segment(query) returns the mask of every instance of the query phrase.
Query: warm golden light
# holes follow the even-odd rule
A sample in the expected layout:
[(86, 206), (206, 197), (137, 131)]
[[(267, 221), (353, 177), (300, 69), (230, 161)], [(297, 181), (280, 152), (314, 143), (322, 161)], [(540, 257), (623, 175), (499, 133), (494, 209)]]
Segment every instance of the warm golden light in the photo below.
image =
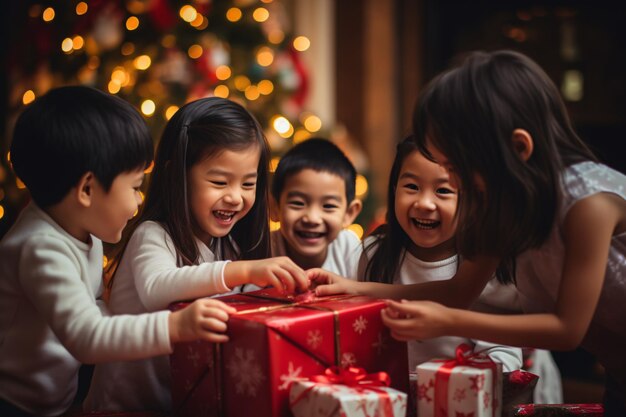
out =
[(181, 8), (179, 12), (181, 18), (185, 21), (189, 23), (195, 20), (197, 16), (197, 12), (195, 8), (190, 5), (186, 5), (182, 7)]
[(27, 105), (35, 100), (36, 97), (34, 91), (32, 90), (28, 90), (23, 94), (22, 101), (24, 105)]
[(198, 13), (195, 19), (191, 22), (190, 23), (191, 26), (197, 28), (201, 26), (204, 23), (205, 17)]
[(26, 187), (25, 185), (20, 179), (16, 177), (16, 187), (19, 189), (25, 189)]
[(269, 171), (273, 173), (274, 172), (276, 171), (278, 164), (280, 160), (280, 157), (272, 157), (269, 164)]
[(107, 89), (108, 87), (108, 91), (112, 94), (116, 94), (120, 91), (121, 87), (121, 83), (119, 81), (115, 80), (111, 80), (108, 84)]
[(267, 95), (271, 94), (273, 92), (274, 88), (274, 87), (273, 83), (269, 80), (261, 80), (258, 84), (258, 89), (260, 94)]
[(196, 59), (202, 56), (203, 52), (203, 48), (199, 45), (195, 44), (190, 47), (189, 46), (188, 53), (189, 57), (193, 59)]
[(253, 19), (258, 22), (265, 22), (269, 17), (269, 12), (266, 8), (262, 7), (258, 7), (260, 8), (255, 9), (253, 13)]
[(356, 223), (354, 223), (347, 227), (347, 229), (355, 233), (359, 239), (362, 239), (364, 232), (364, 230), (362, 226)]
[(269, 227), (270, 231), (273, 231), (280, 230), (280, 222), (276, 222), (271, 220), (269, 222)]
[(87, 67), (92, 70), (93, 70), (97, 69), (100, 65), (100, 58), (97, 56), (91, 56), (88, 61), (87, 63)]
[(236, 89), (240, 91), (245, 91), (247, 87), (251, 84), (250, 80), (245, 76), (241, 75), (235, 77), (234, 82)]
[(294, 145), (303, 141), (310, 138), (311, 137), (311, 133), (305, 129), (299, 128), (301, 129), (297, 129), (294, 135), (293, 139)]
[(270, 31), (267, 36), (268, 37), (268, 41), (273, 44), (280, 44), (284, 39), (285, 35), (283, 31), (276, 29), (271, 31)]
[(133, 65), (139, 70), (145, 70), (149, 68), (151, 64), (151, 58), (147, 55), (143, 55), (136, 57), (133, 62)]
[(143, 101), (141, 105), (141, 110), (144, 115), (149, 116), (153, 115), (155, 111), (156, 107), (155, 102), (149, 99), (144, 101)]
[(48, 22), (52, 21), (55, 17), (55, 12), (53, 8), (51, 7), (47, 7), (43, 12), (42, 17), (44, 21)]
[(5, 212), (4, 208), (1, 204), (0, 207), (0, 219), (4, 217), (4, 214)]
[(103, 268), (107, 268), (106, 267), (108, 264), (108, 259), (106, 255), (103, 255)]
[(289, 138), (294, 133), (294, 129), (288, 119), (283, 116), (275, 116), (272, 120), (271, 124), (274, 129), (281, 137), (285, 138)]
[(135, 16), (130, 16), (126, 21), (126, 26), (127, 30), (132, 31), (138, 28), (139, 24), (139, 19)]
[(261, 47), (258, 52), (257, 55), (257, 60), (258, 64), (264, 67), (266, 67), (272, 64), (274, 57), (273, 50), (268, 47)]
[[(149, 174), (153, 171), (154, 165), (154, 160), (152, 160), (149, 166), (144, 170), (144, 174)], [(142, 202), (143, 200), (143, 193), (142, 195)]]
[(88, 10), (88, 4), (82, 1), (76, 5), (75, 11), (77, 15), (84, 15)]
[(62, 42), (61, 48), (63, 52), (67, 53), (71, 53), (73, 50), (73, 42), (71, 38), (65, 38)]
[(368, 184), (367, 180), (363, 175), (359, 174), (358, 174), (356, 178), (355, 191), (355, 196), (358, 198), (362, 198), (367, 194), (368, 188)]
[(308, 115), (310, 116), (306, 117), (303, 124), (306, 129), (311, 132), (316, 132), (320, 130), (322, 126), (322, 123), (320, 118), (314, 115)]
[(303, 36), (297, 36), (293, 41), (293, 45), (296, 50), (301, 52), (306, 50), (309, 49), (310, 45), (310, 41), (307, 37)]
[(84, 40), (80, 35), (79, 37), (78, 35), (74, 37), (72, 41), (73, 43), (73, 49), (77, 50), (81, 49), (84, 45)]
[(209, 24), (209, 22), (207, 18), (206, 17), (202, 17), (201, 23), (196, 26), (192, 24), (197, 30), (203, 30), (207, 28)]
[(242, 15), (242, 13), (241, 9), (235, 7), (231, 7), (226, 13), (226, 18), (231, 22), (235, 22), (241, 19)]
[(127, 79), (127, 74), (124, 68), (122, 67), (116, 67), (113, 71), (111, 75), (111, 80), (116, 82), (120, 85), (122, 85)]
[(257, 86), (251, 85), (245, 91), (245, 96), (248, 100), (253, 101), (259, 98), (260, 94), (258, 90)]
[(216, 68), (215, 72), (217, 79), (222, 80), (222, 81), (227, 79), (230, 78), (230, 77), (232, 73), (230, 68), (226, 65), (221, 65)]
[(226, 98), (228, 97), (230, 93), (229, 88), (225, 85), (219, 85), (215, 87), (213, 94), (217, 97)]
[(167, 108), (164, 115), (165, 115), (166, 120), (170, 120), (177, 111), (178, 111), (179, 107), (174, 105), (172, 105)]

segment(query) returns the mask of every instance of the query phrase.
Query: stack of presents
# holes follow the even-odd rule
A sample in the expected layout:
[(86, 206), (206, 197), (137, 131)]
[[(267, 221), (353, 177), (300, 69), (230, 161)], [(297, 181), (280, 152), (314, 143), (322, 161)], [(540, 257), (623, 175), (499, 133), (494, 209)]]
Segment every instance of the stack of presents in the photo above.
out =
[[(198, 342), (177, 344), (171, 357), (173, 417), (290, 417), (475, 417), (576, 415), (585, 416), (602, 416), (601, 405), (569, 405), (544, 407), (532, 404), (532, 392), (538, 377), (522, 371), (503, 374), (500, 366), (485, 356), (471, 353), (464, 345), (458, 346), (456, 358), (436, 358), (419, 366), (414, 374), (408, 372), (406, 344), (393, 339), (381, 320), (381, 311), (385, 306), (384, 301), (361, 296), (342, 295), (318, 298), (310, 295), (284, 296), (271, 289), (222, 297), (221, 299), (238, 310), (228, 321), (229, 342), (225, 344)], [(178, 303), (170, 307), (175, 310), (186, 304)]]

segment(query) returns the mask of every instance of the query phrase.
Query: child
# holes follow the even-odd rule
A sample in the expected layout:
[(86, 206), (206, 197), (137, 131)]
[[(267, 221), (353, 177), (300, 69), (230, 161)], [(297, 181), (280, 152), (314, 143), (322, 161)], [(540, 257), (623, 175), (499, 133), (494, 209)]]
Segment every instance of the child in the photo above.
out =
[[(268, 147), (259, 124), (241, 105), (226, 99), (214, 97), (193, 101), (182, 107), (167, 124), (158, 147), (153, 175), (142, 212), (134, 225), (113, 277), (109, 305), (113, 312), (134, 314), (165, 309), (174, 301), (238, 292), (270, 285), (289, 292), (306, 288), (308, 284), (304, 271), (286, 257), (270, 258), (267, 193)], [(171, 407), (169, 357), (163, 356), (147, 360), (105, 364), (95, 368), (91, 389), (85, 404), (86, 409), (109, 410), (156, 410), (169, 411)]]
[[(467, 258), (451, 280), (419, 285), (405, 292), (404, 298), (438, 300), (452, 307), (465, 307), (478, 295), (496, 269), (501, 277), (515, 280), (526, 315), (500, 316), (455, 309), (431, 302), (391, 302), (384, 319), (398, 339), (423, 339), (447, 334), (484, 339), (497, 343), (567, 350), (580, 345), (596, 356), (606, 370), (605, 415), (626, 415), (626, 325), (624, 320), (626, 300), (626, 176), (599, 163), (574, 132), (557, 89), (538, 65), (524, 55), (509, 51), (472, 53), (461, 65), (434, 79), (421, 96), (414, 118), (416, 140), (420, 149), (449, 170), (454, 179), (466, 192), (460, 198), (458, 240), (461, 254)], [(381, 290), (391, 297), (401, 295), (396, 288)]]
[(69, 409), (76, 394), (80, 362), (95, 363), (112, 360), (130, 360), (171, 353), (173, 342), (200, 339), (216, 342), (225, 342), (225, 323), (233, 309), (215, 300), (202, 300), (176, 313), (163, 312), (133, 316), (110, 317), (104, 305), (97, 298), (102, 294), (102, 241), (116, 242), (141, 201), (137, 191), (143, 180), (143, 171), (152, 158), (152, 142), (145, 122), (131, 105), (118, 98), (90, 88), (77, 86), (54, 89), (27, 107), (17, 120), (10, 151), (13, 169), (29, 190), (32, 200), (0, 243), (0, 406), (0, 416), (57, 416)]
[(280, 222), (280, 229), (271, 233), (272, 251), (274, 255), (288, 255), (296, 264), (305, 269), (320, 267), (344, 276), (350, 276), (356, 274), (356, 263), (354, 253), (360, 254), (360, 240), (353, 232), (343, 229), (352, 223), (361, 210), (362, 204), (355, 196), (356, 170), (350, 161), (336, 145), (329, 141), (319, 138), (311, 138), (291, 148), (281, 159), (274, 174), (272, 185), (272, 202), (271, 206), (272, 220)]
[[(359, 280), (401, 284), (405, 285), (450, 279), (456, 273), (459, 262), (455, 241), (457, 198), (459, 194), (444, 168), (428, 159), (420, 152), (410, 136), (398, 145), (389, 180), (386, 223), (375, 230), (364, 242), (365, 249), (359, 265)], [(409, 369), (414, 371), (417, 365), (434, 358), (454, 357), (456, 347), (462, 343), (470, 344), (477, 351), (486, 352), (494, 361), (502, 363), (504, 372), (520, 369), (522, 365), (522, 349), (458, 337), (445, 336), (423, 341), (408, 340), (409, 360)], [(541, 362), (536, 364), (543, 368), (535, 399), (541, 402), (562, 403), (560, 380), (557, 368), (547, 352), (533, 356)], [(501, 285), (493, 279), (473, 307), (510, 313), (515, 311), (517, 301), (514, 287)]]

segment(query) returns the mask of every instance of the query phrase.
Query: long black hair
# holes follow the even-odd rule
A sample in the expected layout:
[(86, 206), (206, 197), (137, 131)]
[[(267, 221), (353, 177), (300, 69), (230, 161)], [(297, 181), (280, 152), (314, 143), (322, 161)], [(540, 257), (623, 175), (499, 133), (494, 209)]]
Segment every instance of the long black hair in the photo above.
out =
[[(457, 237), (461, 255), (470, 259), (478, 255), (494, 256), (502, 261), (497, 277), (504, 282), (514, 280), (514, 263), (516, 256), (527, 249), (539, 247), (550, 234), (561, 199), (560, 177), (564, 168), (574, 163), (597, 159), (573, 130), (558, 89), (541, 68), (527, 56), (513, 51), (472, 52), (457, 66), (441, 74), (428, 84), (418, 100), (413, 119), (416, 143), (425, 155), (429, 155), (426, 145), (428, 141), (446, 156), (460, 182)], [(532, 137), (534, 148), (529, 160), (523, 161), (514, 147), (512, 136), (515, 129), (523, 129)], [(484, 192), (474, 185), (476, 174), (486, 183)]]
[[(180, 266), (198, 264), (199, 252), (193, 233), (193, 218), (189, 204), (187, 175), (190, 168), (208, 157), (226, 149), (236, 151), (256, 146), (261, 151), (257, 171), (256, 194), (255, 202), (249, 213), (236, 223), (230, 233), (231, 238), (213, 239), (211, 248), (215, 254), (236, 254), (237, 259), (262, 259), (270, 256), (269, 236), (268, 179), (269, 146), (258, 122), (245, 108), (231, 100), (215, 97), (193, 101), (180, 108), (166, 125), (158, 147), (153, 171), (145, 202), (139, 216), (128, 229), (128, 238), (140, 223), (150, 220), (158, 222), (166, 228), (174, 244)], [(121, 258), (121, 253), (115, 257), (118, 262)]]

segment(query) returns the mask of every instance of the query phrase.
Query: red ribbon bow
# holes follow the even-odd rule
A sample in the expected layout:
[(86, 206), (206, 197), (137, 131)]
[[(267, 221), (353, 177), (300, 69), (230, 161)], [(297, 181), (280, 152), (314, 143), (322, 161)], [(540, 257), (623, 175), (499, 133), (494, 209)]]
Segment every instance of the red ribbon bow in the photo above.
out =
[[(491, 369), (493, 374), (492, 383), (492, 390), (495, 394), (497, 365), (489, 357), (479, 352), (472, 353), (472, 349), (468, 344), (462, 343), (457, 346), (454, 359), (435, 360), (434, 362), (443, 362), (442, 366), (438, 369), (435, 375), (435, 417), (442, 417), (447, 416), (448, 388), (450, 377), (452, 373), (452, 369), (458, 366), (469, 366), (484, 369)], [(495, 417), (495, 404), (492, 403), (492, 412)]]
[[(359, 392), (369, 391), (373, 391), (379, 394), (381, 401), (379, 407), (383, 408), (380, 415), (385, 416), (393, 417), (393, 408), (391, 400), (388, 393), (379, 387), (389, 387), (391, 382), (390, 377), (386, 372), (379, 372), (368, 374), (363, 368), (353, 367), (339, 368), (341, 367), (333, 366), (325, 369), (324, 374), (309, 377), (309, 381), (319, 384), (328, 384), (326, 385), (338, 384), (345, 385)], [(292, 407), (308, 394), (317, 385), (314, 385), (307, 388), (295, 399), (291, 403)]]

